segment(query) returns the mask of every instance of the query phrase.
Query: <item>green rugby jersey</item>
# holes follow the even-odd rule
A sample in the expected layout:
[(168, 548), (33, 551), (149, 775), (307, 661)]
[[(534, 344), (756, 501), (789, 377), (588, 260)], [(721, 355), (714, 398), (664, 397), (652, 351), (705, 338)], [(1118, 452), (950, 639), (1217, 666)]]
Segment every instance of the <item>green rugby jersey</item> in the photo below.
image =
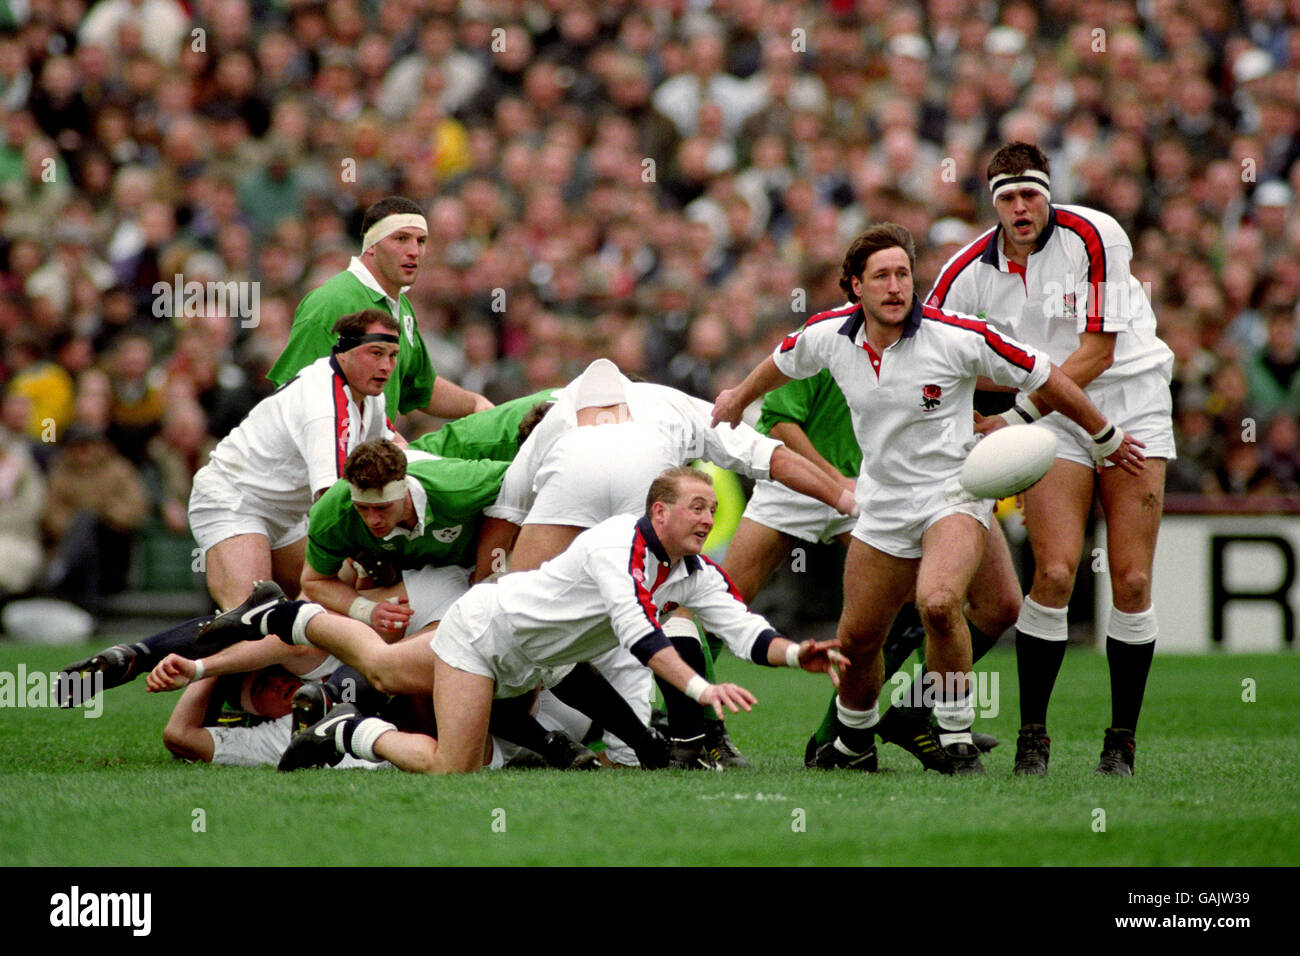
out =
[(531, 408), (538, 403), (548, 401), (558, 389), (547, 389), (441, 425), (438, 430), (426, 434), (411, 442), (412, 448), (449, 458), (456, 458), (468, 460), (488, 459), (511, 462), (519, 450), (518, 431), (520, 423)]
[(443, 458), (408, 461), (408, 483), (417, 513), (423, 520), (413, 530), (398, 528), (383, 540), (372, 535), (352, 503), (349, 484), (343, 480), (337, 482), (311, 507), (305, 560), (320, 575), (336, 574), (346, 558), (364, 551), (380, 552), (402, 569), (428, 566), (469, 566), (474, 563), (477, 536), (484, 519), (483, 510), (495, 500), (508, 463), (488, 460), (471, 461)]
[[(383, 292), (369, 287), (350, 270), (344, 270), (305, 296), (296, 308), (288, 343), (268, 374), (268, 378), (277, 385), (283, 385), (318, 358), (329, 355), (338, 338), (331, 330), (340, 317), (369, 308), (375, 308), (391, 314), (389, 302)], [(406, 295), (400, 295), (399, 350), (396, 368), (385, 389), (386, 403), (390, 417), (423, 408), (429, 404), (436, 375), (423, 340), (418, 333), (414, 311)]]
[(801, 427), (819, 453), (843, 474), (849, 477), (857, 477), (863, 455), (855, 436), (848, 407), (841, 391), (828, 370), (823, 370), (809, 378), (793, 380), (766, 395), (756, 430), (768, 435), (774, 426), (782, 422), (790, 422)]

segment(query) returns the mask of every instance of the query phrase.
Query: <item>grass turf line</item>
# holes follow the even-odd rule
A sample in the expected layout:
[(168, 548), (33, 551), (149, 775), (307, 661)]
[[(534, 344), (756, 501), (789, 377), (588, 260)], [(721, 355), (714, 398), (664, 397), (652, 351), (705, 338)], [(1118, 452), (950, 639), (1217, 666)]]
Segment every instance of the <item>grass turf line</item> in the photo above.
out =
[[(1000, 673), (999, 714), (978, 724), (1004, 741), (985, 761), (988, 777), (952, 779), (925, 772), (901, 749), (881, 745), (881, 775), (801, 771), (802, 747), (830, 696), (824, 679), (725, 660), (723, 673), (758, 694), (756, 710), (730, 719), (732, 734), (755, 768), (725, 773), (508, 771), (437, 780), (389, 772), (325, 771), (280, 775), (271, 770), (183, 765), (172, 760), (161, 745), (161, 730), (176, 696), (146, 694), (142, 681), (106, 692), (102, 717), (88, 720), (80, 711), (20, 708), (0, 709), (0, 864), (5, 865), (1043, 865), (1294, 865), (1300, 862), (1295, 695), (1300, 659), (1290, 655), (1162, 656), (1156, 658), (1139, 733), (1135, 780), (1104, 779), (1092, 776), (1109, 713), (1108, 680), (1103, 656), (1071, 648), (1050, 710), (1051, 774), (1047, 779), (1015, 779), (1010, 774), (1018, 716), (1014, 655), (999, 649), (980, 666)], [(0, 644), (0, 672), (53, 672), (83, 652)], [(1255, 702), (1243, 701), (1243, 679), (1255, 680)], [(1105, 812), (1105, 831), (1097, 832), (1098, 810)]]

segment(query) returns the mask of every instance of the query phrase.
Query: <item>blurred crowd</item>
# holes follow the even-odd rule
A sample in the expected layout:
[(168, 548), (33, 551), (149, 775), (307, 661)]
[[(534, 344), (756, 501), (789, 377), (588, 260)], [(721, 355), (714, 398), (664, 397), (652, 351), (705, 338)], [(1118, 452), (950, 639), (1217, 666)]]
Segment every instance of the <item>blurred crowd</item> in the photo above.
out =
[[(918, 292), (924, 294), (947, 256), (994, 222), (982, 172), (992, 149), (1011, 138), (1039, 142), (1052, 156), (1053, 201), (1103, 208), (1127, 228), (1164, 337), (1176, 353), (1175, 410), (1180, 459), (1170, 469), (1168, 490), (1235, 497), (1300, 493), (1300, 223), (1295, 198), (1300, 185), (1300, 3), (1295, 0), (1058, 0), (967, 3), (956, 0), (197, 0), (0, 0), (0, 384), (0, 549), (0, 594), (69, 586), (87, 546), (101, 556), (87, 593), (118, 587), (132, 533), (149, 525), (183, 537), (190, 477), (212, 447), (269, 388), (264, 373), (283, 346), (297, 301), (357, 253), (361, 211), (383, 195), (408, 195), (428, 210), (429, 250), (410, 296), (438, 372), (497, 401), (566, 381), (595, 355), (611, 356), (623, 369), (712, 399), (809, 314), (840, 304), (839, 263), (848, 241), (869, 221), (896, 220), (919, 238)], [(178, 284), (256, 283), (256, 316), (175, 293)], [(413, 434), (433, 423), (401, 422)]]

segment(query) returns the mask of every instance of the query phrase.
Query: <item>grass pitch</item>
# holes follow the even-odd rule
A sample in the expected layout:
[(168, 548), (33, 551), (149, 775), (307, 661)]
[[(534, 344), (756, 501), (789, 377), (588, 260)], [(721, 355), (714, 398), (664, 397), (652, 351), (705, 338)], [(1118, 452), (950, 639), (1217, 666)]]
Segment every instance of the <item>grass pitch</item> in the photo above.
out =
[[(1014, 655), (995, 650), (979, 669), (999, 672), (999, 713), (977, 725), (1004, 741), (985, 761), (988, 777), (955, 779), (922, 772), (913, 757), (883, 744), (880, 762), (894, 772), (875, 775), (802, 771), (803, 745), (830, 697), (824, 679), (725, 660), (720, 671), (757, 693), (759, 705), (729, 722), (733, 736), (755, 767), (725, 773), (504, 771), (451, 779), (423, 778), (387, 771), (314, 771), (282, 776), (273, 770), (185, 765), (171, 760), (160, 741), (174, 695), (147, 695), (142, 681), (106, 692), (102, 716), (88, 720), (81, 711), (18, 707), (0, 709), (0, 866), (414, 865), (1035, 866), (1293, 866), (1300, 862), (1300, 822), (1296, 817), (1300, 659), (1293, 655), (1156, 657), (1140, 729), (1134, 780), (1093, 777), (1109, 707), (1108, 675), (1102, 655), (1071, 648), (1053, 700), (1051, 776), (1043, 780), (1011, 777), (1018, 707)], [(1, 644), (0, 673), (53, 672), (83, 652)]]

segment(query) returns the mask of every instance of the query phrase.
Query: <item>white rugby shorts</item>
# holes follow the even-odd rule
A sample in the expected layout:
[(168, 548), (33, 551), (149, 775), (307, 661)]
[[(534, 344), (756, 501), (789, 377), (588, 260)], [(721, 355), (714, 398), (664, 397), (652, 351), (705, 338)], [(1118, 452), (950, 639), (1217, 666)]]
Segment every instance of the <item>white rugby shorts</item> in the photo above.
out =
[(745, 509), (743, 517), (774, 530), (811, 543), (827, 543), (854, 529), (856, 520), (817, 500), (795, 491), (777, 481), (761, 480), (755, 483), (754, 491)]
[(922, 554), (922, 538), (926, 530), (937, 521), (952, 514), (966, 514), (988, 527), (995, 501), (975, 498), (961, 488), (955, 475), (943, 482), (923, 485), (884, 485), (873, 482), (864, 474), (858, 478), (857, 502), (861, 513), (852, 532), (853, 537), (885, 553), (904, 559), (920, 558)]
[(681, 465), (659, 430), (652, 425), (635, 422), (617, 424), (576, 427), (565, 434), (551, 447), (534, 478), (535, 500), (523, 524), (547, 524), (589, 528), (614, 515), (628, 513), (640, 514), (644, 511), (646, 495), (654, 478), (669, 468)]
[[(1176, 458), (1172, 421), (1172, 400), (1168, 381), (1157, 368), (1133, 377), (1089, 386), (1086, 391), (1087, 396), (1108, 419), (1133, 437), (1145, 443), (1141, 451), (1145, 457), (1172, 460)], [(1057, 457), (1093, 468), (1092, 439), (1080, 426), (1059, 412), (1044, 415), (1036, 424), (1047, 428), (1058, 440)]]
[(308, 515), (291, 509), (278, 508), (263, 500), (242, 493), (234, 484), (214, 468), (204, 467), (195, 476), (188, 505), (188, 518), (192, 534), (203, 553), (222, 541), (240, 534), (261, 534), (267, 538), (273, 551), (307, 537)]
[(452, 604), (469, 590), (470, 569), (454, 566), (438, 567), (426, 566), (422, 568), (402, 570), (403, 580), (412, 614), (406, 628), (406, 634), (413, 634), (432, 623), (442, 620)]

